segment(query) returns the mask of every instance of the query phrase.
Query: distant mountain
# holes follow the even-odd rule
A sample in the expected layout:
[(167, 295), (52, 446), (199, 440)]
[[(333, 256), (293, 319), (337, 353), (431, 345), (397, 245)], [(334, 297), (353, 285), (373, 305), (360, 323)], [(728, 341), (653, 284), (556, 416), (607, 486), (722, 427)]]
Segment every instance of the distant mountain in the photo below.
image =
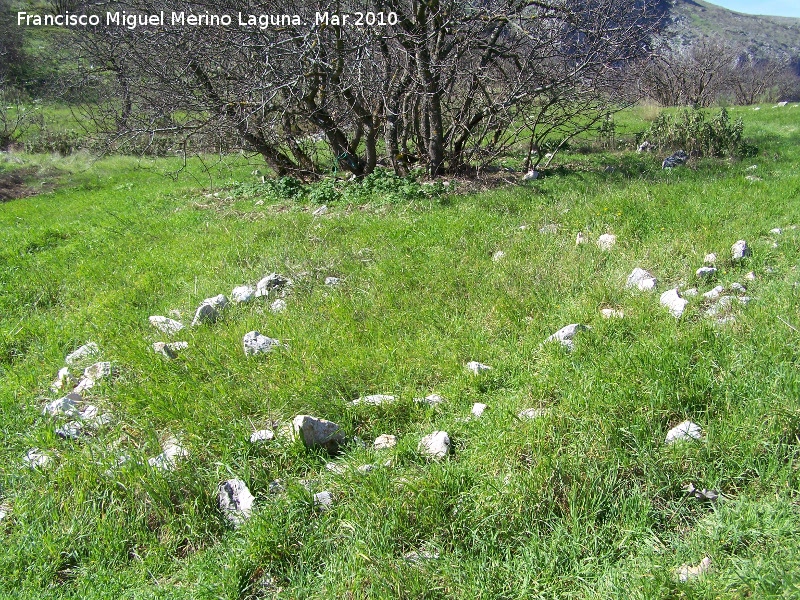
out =
[(778, 54), (795, 60), (800, 56), (800, 18), (749, 15), (735, 12), (702, 0), (665, 0), (662, 5), (669, 14), (670, 24), (666, 33), (675, 36), (675, 41), (682, 44), (689, 44), (694, 40), (703, 36), (716, 36), (746, 49), (756, 57), (764, 58)]

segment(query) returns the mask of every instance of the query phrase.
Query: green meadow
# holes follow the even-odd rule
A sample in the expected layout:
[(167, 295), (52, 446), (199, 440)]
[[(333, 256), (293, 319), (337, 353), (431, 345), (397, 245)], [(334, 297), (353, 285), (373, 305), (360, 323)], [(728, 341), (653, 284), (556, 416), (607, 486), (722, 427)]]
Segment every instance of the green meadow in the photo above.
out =
[[(616, 117), (621, 149), (578, 148), (557, 156), (538, 180), (521, 183), (521, 172), (507, 174), (509, 182), (481, 191), (461, 180), (438, 186), (404, 183), (338, 198), (321, 193), (292, 197), (284, 185), (264, 183), (245, 160), (233, 156), (204, 170), (192, 160), (183, 171), (178, 159), (0, 154), (0, 177), (19, 170), (35, 195), (0, 203), (0, 506), (0, 597), (25, 599), (484, 598), (794, 598), (800, 596), (800, 271), (800, 107), (732, 108), (758, 152), (748, 159), (692, 159), (687, 166), (661, 170), (663, 154), (637, 154), (632, 139), (656, 113), (639, 107)], [(71, 440), (55, 433), (68, 419), (43, 415), (44, 405), (66, 394), (49, 389), (67, 355), (90, 340), (99, 346), (95, 360), (111, 361), (115, 373), (84, 393), (83, 402), (111, 415), (110, 423)], [(227, 306), (216, 323), (188, 326), (201, 301), (276, 272), (292, 279), (283, 313), (269, 310), (275, 296)], [(348, 440), (337, 457), (306, 447), (282, 428), (301, 413), (338, 423)], [(241, 478), (256, 498), (251, 518), (234, 528), (216, 504), (219, 483)], [(750, 303), (734, 302), (715, 316), (703, 292), (734, 283), (745, 284)], [(452, 447), (443, 460), (418, 452), (420, 438), (436, 430), (448, 432)], [(241, 338), (252, 329), (282, 342), (269, 355), (245, 356)], [(189, 452), (169, 471), (148, 465), (172, 436)], [(698, 288), (679, 319), (658, 303), (662, 291)], [(701, 440), (665, 445), (667, 430), (688, 419), (702, 427)], [(626, 277), (639, 266), (659, 280), (655, 292), (626, 289)], [(575, 336), (573, 351), (544, 339), (572, 322), (591, 327)], [(149, 325), (149, 315), (172, 316), (188, 327), (170, 338)], [(188, 341), (173, 361), (153, 351), (154, 341)], [(679, 567), (697, 565), (707, 556), (712, 567), (699, 577), (680, 582)], [(717, 253), (715, 277), (700, 280), (695, 273), (708, 253)], [(369, 394), (392, 394), (397, 400), (377, 406), (351, 403)], [(716, 502), (697, 499), (683, 489), (690, 484), (720, 493)], [(51, 458), (46, 466), (30, 467), (23, 459), (33, 447)], [(734, 263), (730, 246), (745, 239), (753, 255)], [(381, 434), (396, 435), (397, 446), (376, 451), (372, 441)], [(251, 433), (269, 427), (277, 434), (270, 442), (250, 443)], [(334, 498), (329, 510), (314, 504), (313, 493), (325, 490)], [(618, 236), (613, 249), (601, 250), (595, 240), (606, 232)], [(465, 368), (470, 360), (493, 367), (476, 376)], [(414, 400), (435, 393), (445, 399), (434, 406)], [(488, 405), (480, 419), (470, 415), (474, 402)], [(604, 307), (623, 311), (623, 318), (602, 318)], [(528, 408), (542, 409), (533, 420), (517, 416)], [(330, 197), (326, 214), (313, 214)]]

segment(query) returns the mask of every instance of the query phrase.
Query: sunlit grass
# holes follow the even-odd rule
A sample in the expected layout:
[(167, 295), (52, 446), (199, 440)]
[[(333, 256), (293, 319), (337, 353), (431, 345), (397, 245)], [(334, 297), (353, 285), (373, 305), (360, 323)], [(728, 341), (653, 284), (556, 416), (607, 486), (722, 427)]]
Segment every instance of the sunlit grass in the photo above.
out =
[[(761, 154), (745, 162), (709, 160), (663, 172), (658, 157), (632, 154), (564, 155), (541, 180), (475, 195), (401, 203), (333, 204), (325, 216), (312, 216), (315, 205), (198, 190), (209, 178), (193, 165), (176, 180), (162, 175), (180, 168), (178, 160), (22, 157), (26, 164), (55, 174), (55, 192), (0, 205), (0, 426), (2, 430), (0, 501), (12, 509), (1, 523), (0, 594), (22, 598), (270, 598), (260, 583), (268, 573), (285, 598), (739, 597), (792, 596), (800, 567), (797, 532), (798, 353), (800, 228), (799, 147), (790, 128), (800, 109), (739, 109)], [(94, 436), (62, 441), (40, 409), (65, 355), (90, 339), (118, 369), (118, 378), (91, 391), (92, 401), (114, 414), (114, 423)], [(226, 308), (219, 322), (180, 332), (190, 349), (166, 362), (149, 344), (167, 338), (148, 325), (148, 316), (177, 310), (187, 325), (199, 301), (275, 271), (295, 280), (285, 313), (273, 314), (267, 301)], [(658, 295), (625, 291), (625, 277), (638, 265), (658, 277), (658, 290), (746, 283), (752, 303), (734, 309), (735, 323), (720, 326), (703, 314), (708, 302), (696, 297), (679, 321), (658, 305)], [(339, 476), (325, 469), (327, 458), (283, 437), (260, 447), (249, 444), (251, 432), (303, 413), (331, 419), (367, 444), (352, 443), (338, 461), (354, 468)], [(238, 531), (230, 528), (216, 507), (216, 485), (233, 476), (244, 479), (256, 497), (255, 516)], [(178, 435), (191, 454), (174, 473), (160, 473), (145, 466), (168, 434)], [(436, 429), (449, 431), (454, 452), (439, 464), (417, 454), (418, 439)], [(667, 429), (687, 418), (701, 425), (706, 436), (700, 444), (664, 447)], [(268, 356), (245, 357), (241, 337), (253, 328), (286, 344)], [(542, 340), (569, 322), (589, 324), (571, 353)], [(677, 583), (674, 570), (709, 555), (714, 570), (694, 584)], [(689, 482), (727, 495), (716, 508), (687, 497), (680, 489)], [(33, 446), (52, 452), (54, 463), (41, 472), (25, 468), (21, 457)], [(336, 495), (332, 511), (315, 511), (304, 478)], [(247, 165), (231, 159), (213, 181), (254, 180)], [(694, 275), (708, 251), (719, 255), (717, 280), (703, 284)], [(386, 406), (351, 406), (348, 401), (372, 393), (394, 394), (398, 401)], [(748, 239), (754, 255), (742, 265), (729, 262), (730, 245)], [(383, 432), (399, 436), (397, 448), (376, 452), (370, 442)], [(613, 250), (603, 253), (593, 242), (607, 231), (619, 237)], [(439, 553), (439, 559), (410, 563), (404, 554), (423, 550)], [(463, 366), (474, 359), (494, 368), (475, 378)], [(515, 417), (523, 408), (545, 408), (544, 416), (528, 422)], [(413, 401), (433, 392), (447, 399), (435, 408)], [(468, 419), (473, 401), (489, 405), (481, 420)], [(625, 310), (622, 320), (600, 318), (604, 306)], [(269, 494), (269, 482), (281, 478), (288, 485), (285, 494)], [(578, 231), (588, 234), (591, 243), (575, 247)], [(378, 466), (368, 475), (354, 470), (367, 462)], [(328, 275), (343, 279), (337, 288), (323, 284)], [(132, 456), (121, 468), (114, 466), (120, 452)]]

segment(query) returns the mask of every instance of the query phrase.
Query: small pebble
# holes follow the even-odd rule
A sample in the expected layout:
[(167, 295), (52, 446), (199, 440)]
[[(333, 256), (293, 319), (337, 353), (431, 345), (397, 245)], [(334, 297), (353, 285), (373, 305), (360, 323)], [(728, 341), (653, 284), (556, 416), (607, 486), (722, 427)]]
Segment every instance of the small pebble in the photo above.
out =
[(275, 436), (274, 432), (270, 429), (264, 429), (253, 432), (250, 437), (250, 442), (253, 443), (263, 442), (272, 440)]
[(487, 407), (487, 405), (483, 403), (474, 403), (471, 410), (472, 415), (477, 418), (481, 417), (483, 413)]
[(488, 370), (492, 370), (492, 367), (476, 361), (469, 361), (466, 366), (467, 370), (476, 375)]

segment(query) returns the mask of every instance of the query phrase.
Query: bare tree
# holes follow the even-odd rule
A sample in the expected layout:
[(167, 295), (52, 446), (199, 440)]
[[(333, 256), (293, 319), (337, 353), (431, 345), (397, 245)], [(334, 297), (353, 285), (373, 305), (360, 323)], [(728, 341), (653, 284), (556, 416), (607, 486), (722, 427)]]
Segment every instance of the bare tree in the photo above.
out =
[(658, 48), (643, 75), (642, 82), (644, 92), (659, 103), (666, 106), (689, 105), (696, 107), (704, 107), (713, 104), (727, 87), (736, 58), (736, 53), (728, 44), (717, 38), (701, 38), (689, 47), (677, 47), (668, 42), (663, 42)]
[[(772, 100), (777, 100), (778, 89), (788, 70), (788, 61), (778, 59), (768, 60), (759, 60), (749, 54), (743, 54), (737, 61), (731, 72), (729, 80), (729, 86), (732, 94), (738, 104), (748, 105), (754, 104), (763, 99)], [(764, 98), (771, 92), (774, 97), (770, 98)]]
[[(522, 139), (563, 141), (596, 122), (626, 101), (619, 82), (626, 66), (647, 53), (649, 37), (657, 22), (648, 0), (378, 0), (373, 11), (362, 14), (360, 27), (355, 7), (345, 2), (333, 4), (327, 20), (315, 18), (323, 10), (310, 0), (290, 3), (286, 0), (197, 2), (166, 8), (147, 0), (130, 0), (117, 8), (132, 13), (172, 12), (199, 15), (233, 15), (233, 23), (193, 27), (168, 22), (157, 28), (110, 27), (81, 31), (82, 65), (95, 65), (82, 76), (96, 78), (108, 95), (96, 120), (120, 139), (171, 137), (184, 145), (210, 139), (236, 144), (259, 153), (277, 174), (313, 178), (332, 166), (361, 176), (372, 172), (383, 156), (400, 174), (414, 161), (424, 164), (430, 176), (480, 168)], [(268, 27), (240, 27), (238, 13), (277, 16)], [(338, 23), (329, 15), (350, 13), (351, 23)]]

